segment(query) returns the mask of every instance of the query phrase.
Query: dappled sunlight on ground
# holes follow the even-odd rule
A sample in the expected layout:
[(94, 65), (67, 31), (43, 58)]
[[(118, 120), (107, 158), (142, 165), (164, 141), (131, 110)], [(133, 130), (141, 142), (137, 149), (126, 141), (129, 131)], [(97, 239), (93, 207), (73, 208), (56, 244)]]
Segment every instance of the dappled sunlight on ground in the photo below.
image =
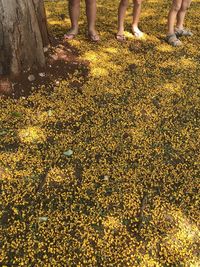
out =
[(46, 140), (44, 132), (38, 127), (26, 127), (28, 128), (19, 130), (19, 138), (21, 142), (27, 143), (40, 142), (38, 143), (43, 142)]

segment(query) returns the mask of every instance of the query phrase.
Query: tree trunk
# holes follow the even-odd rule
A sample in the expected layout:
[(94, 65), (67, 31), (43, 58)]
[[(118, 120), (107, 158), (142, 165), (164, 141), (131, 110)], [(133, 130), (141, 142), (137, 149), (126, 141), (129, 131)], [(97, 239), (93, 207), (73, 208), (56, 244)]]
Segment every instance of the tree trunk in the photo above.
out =
[(33, 0), (35, 8), (37, 18), (41, 34), (43, 43), (43, 46), (46, 47), (49, 45), (49, 36), (47, 24), (46, 12), (45, 11), (44, 2), (40, 0)]
[[(41, 11), (37, 12), (38, 16), (36, 14), (35, 8), (35, 4), (36, 0), (19, 0), (15, 1), (11, 0), (0, 0), (0, 74), (11, 74), (18, 75), (22, 70), (35, 67), (45, 67), (45, 59), (43, 47), (43, 37), (46, 46), (47, 42), (46, 36), (42, 37), (45, 32), (46, 23), (44, 15), (45, 10), (43, 9), (42, 13), (43, 15), (42, 19), (43, 23), (38, 24), (38, 18)], [(37, 6), (44, 7), (43, 0), (40, 0), (41, 4)], [(47, 34), (47, 28), (46, 31)]]

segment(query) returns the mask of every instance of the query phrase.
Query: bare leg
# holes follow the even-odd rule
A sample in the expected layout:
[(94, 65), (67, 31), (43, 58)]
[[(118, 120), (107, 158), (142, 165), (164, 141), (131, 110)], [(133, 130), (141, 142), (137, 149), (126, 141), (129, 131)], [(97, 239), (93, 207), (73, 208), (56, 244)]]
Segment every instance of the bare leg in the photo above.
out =
[(168, 17), (168, 31), (167, 35), (170, 35), (175, 34), (175, 30), (174, 28), (176, 21), (179, 10), (180, 11), (182, 3), (183, 0), (173, 0), (173, 1)]
[(99, 37), (96, 31), (95, 25), (96, 19), (96, 13), (97, 9), (96, 4), (96, 0), (86, 0), (86, 12), (88, 24), (88, 32), (90, 37), (92, 41), (98, 41), (99, 39)]
[(168, 32), (166, 38), (167, 43), (175, 47), (182, 45), (182, 43), (177, 37), (175, 30), (175, 25), (177, 18), (178, 12), (180, 11), (183, 0), (173, 0), (173, 2), (170, 10), (168, 16)]
[(137, 37), (142, 37), (143, 35), (143, 33), (139, 30), (138, 25), (141, 12), (142, 0), (133, 0), (134, 5), (133, 16), (132, 28), (133, 34)]
[(191, 0), (183, 0), (182, 3), (181, 8), (178, 13), (177, 16), (177, 28), (182, 30), (185, 27), (183, 26), (185, 17), (187, 10), (189, 7), (191, 3)]
[(118, 14), (118, 30), (117, 35), (119, 36), (123, 36), (124, 32), (124, 23), (126, 11), (128, 6), (129, 0), (121, 0), (119, 5)]
[(70, 39), (72, 39), (76, 34), (77, 36), (78, 30), (78, 21), (80, 13), (80, 0), (69, 0), (69, 7), (68, 5), (69, 10), (69, 14), (71, 22), (71, 28), (67, 34), (66, 33), (65, 38)]

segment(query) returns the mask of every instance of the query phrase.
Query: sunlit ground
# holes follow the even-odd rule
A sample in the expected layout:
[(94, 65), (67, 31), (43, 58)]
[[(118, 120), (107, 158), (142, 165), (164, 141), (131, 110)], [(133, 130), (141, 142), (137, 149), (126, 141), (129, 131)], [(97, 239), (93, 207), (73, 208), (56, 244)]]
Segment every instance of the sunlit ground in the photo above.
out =
[[(1, 217), (0, 246), (0, 266), (62, 266), (145, 267), (180, 267), (200, 267), (199, 246), (200, 241), (199, 206), (199, 185), (200, 111), (199, 107), (200, 99), (199, 87), (200, 81), (199, 51), (200, 41), (200, 0), (194, 0), (188, 13), (186, 24), (194, 33), (194, 37), (182, 39), (184, 46), (176, 49), (166, 44), (164, 40), (169, 2), (154, 0), (144, 2), (140, 26), (145, 33), (144, 38), (139, 40), (133, 37), (130, 31), (131, 15), (131, 4), (127, 13), (126, 30), (127, 43), (121, 44), (115, 40), (118, 1), (99, 0), (97, 26), (102, 41), (97, 45), (87, 42), (83, 0), (80, 21), (80, 35), (69, 43), (80, 51), (80, 59), (89, 62), (90, 71), (87, 82), (83, 85), (81, 93), (70, 86), (68, 83), (80, 81), (79, 68), (69, 80), (63, 80), (51, 93), (47, 93), (44, 88), (28, 97), (17, 100), (7, 99), (0, 99), (0, 176), (1, 188), (0, 213)], [(56, 36), (63, 36), (70, 26), (66, 1), (46, 1), (50, 32)]]

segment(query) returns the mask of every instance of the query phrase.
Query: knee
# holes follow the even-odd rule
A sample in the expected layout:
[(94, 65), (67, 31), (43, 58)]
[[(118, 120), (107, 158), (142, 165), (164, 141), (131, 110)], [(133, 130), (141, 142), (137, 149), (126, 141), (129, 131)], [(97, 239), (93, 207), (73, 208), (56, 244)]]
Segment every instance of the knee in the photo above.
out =
[(181, 7), (181, 3), (173, 3), (172, 8), (172, 10), (177, 12), (180, 11)]
[(143, 0), (135, 0), (134, 3), (134, 5), (140, 6), (141, 5)]
[(79, 7), (80, 5), (80, 0), (69, 0), (69, 5), (72, 7)]
[(185, 11), (189, 8), (190, 4), (189, 2), (185, 2), (187, 3), (183, 3), (181, 7), (181, 11)]
[(89, 5), (96, 5), (96, 0), (86, 0), (86, 4)]
[(121, 0), (120, 5), (120, 6), (127, 7), (129, 2), (129, 0)]

